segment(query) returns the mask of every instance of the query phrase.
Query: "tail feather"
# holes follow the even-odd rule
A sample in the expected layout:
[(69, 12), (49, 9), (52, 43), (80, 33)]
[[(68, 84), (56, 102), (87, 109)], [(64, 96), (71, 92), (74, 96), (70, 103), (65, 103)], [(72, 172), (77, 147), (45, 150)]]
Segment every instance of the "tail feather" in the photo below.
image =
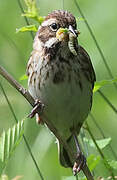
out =
[(67, 152), (63, 146), (63, 145), (59, 143), (59, 160), (62, 166), (67, 167), (72, 167), (73, 166), (71, 162)]
[[(71, 156), (70, 158), (67, 152), (63, 146), (59, 141), (58, 143), (58, 148), (59, 156), (59, 160), (62, 166), (67, 167), (65, 168), (69, 167), (73, 167), (74, 161), (75, 161), (73, 157), (73, 160)], [(77, 151), (75, 142), (73, 136), (72, 136), (66, 141), (68, 145), (71, 149), (73, 153), (77, 154)]]

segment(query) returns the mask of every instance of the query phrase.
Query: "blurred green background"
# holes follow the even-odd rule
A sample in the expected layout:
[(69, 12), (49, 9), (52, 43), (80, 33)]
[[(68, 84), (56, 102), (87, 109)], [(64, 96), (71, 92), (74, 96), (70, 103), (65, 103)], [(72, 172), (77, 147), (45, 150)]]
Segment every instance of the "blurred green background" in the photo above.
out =
[[(16, 29), (26, 25), (24, 18), (21, 15), (21, 11), (19, 6), (17, 0), (8, 1), (8, 0), (1, 1), (0, 2), (0, 64), (19, 81), (20, 77), (25, 74), (26, 66), (29, 57), (32, 49), (32, 45), (33, 41), (29, 32), (27, 33), (20, 33), (16, 34)], [(102, 0), (95, 1), (89, 0), (78, 0), (79, 3), (97, 39), (104, 54), (108, 64), (112, 71), (114, 77), (117, 77), (117, 28), (117, 0), (110, 0), (112, 1)], [(46, 127), (37, 125), (34, 118), (32, 119), (28, 119), (25, 123), (25, 134), (37, 161), (43, 175), (46, 180), (62, 180), (66, 176), (71, 176), (72, 174), (71, 170), (61, 167), (58, 161), (57, 147), (55, 138)], [(105, 134), (106, 137), (111, 137), (112, 139), (111, 145), (116, 153), (117, 149), (117, 116), (97, 92), (94, 94), (94, 98), (92, 112), (98, 123)], [(23, 175), (23, 180), (35, 180), (40, 179), (36, 169), (23, 140), (14, 153), (9, 162), (5, 172), (11, 179), (17, 175)], [(78, 22), (78, 27), (81, 33), (79, 37), (79, 42), (89, 53), (96, 72), (97, 80), (109, 79), (108, 73), (92, 38), (83, 20)], [(17, 116), (18, 120), (22, 119), (30, 112), (31, 108), (24, 98), (1, 77), (0, 76), (0, 81), (2, 84)], [(10, 111), (7, 103), (0, 88), (0, 134), (16, 123)], [(42, 16), (47, 15), (51, 11), (55, 9), (62, 9), (62, 0), (54, 1), (56, 0), (37, 0), (38, 7)], [(112, 84), (102, 88), (103, 92), (109, 99), (117, 108), (117, 91)], [(81, 17), (79, 12), (76, 7), (73, 0), (64, 0), (64, 9), (71, 11), (76, 17)], [(103, 165), (102, 160), (95, 170), (97, 176), (109, 176), (109, 174)], [(96, 139), (100, 139), (101, 135), (90, 118), (87, 118), (92, 131), (96, 138)], [(114, 159), (108, 146), (103, 152), (109, 159)], [(20, 83), (27, 88), (27, 81), (21, 81)], [(89, 149), (89, 153), (95, 150)], [(115, 172), (117, 176), (116, 170)]]

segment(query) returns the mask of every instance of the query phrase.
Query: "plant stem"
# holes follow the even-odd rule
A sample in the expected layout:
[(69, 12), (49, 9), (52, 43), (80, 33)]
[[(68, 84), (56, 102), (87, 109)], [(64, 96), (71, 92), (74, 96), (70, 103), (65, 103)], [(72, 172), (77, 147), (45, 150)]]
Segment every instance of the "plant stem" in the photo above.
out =
[[(111, 79), (112, 78), (113, 79), (114, 78), (111, 70), (109, 66), (103, 53), (95, 36), (86, 18), (85, 17), (85, 16), (80, 7), (78, 1), (74, 0), (74, 2), (83, 19), (84, 19), (84, 21), (87, 27), (94, 42), (98, 50), (103, 61), (108, 73)], [(115, 87), (117, 91), (117, 84), (116, 83), (113, 84)]]
[(92, 139), (97, 149), (103, 160), (105, 166), (109, 172), (112, 177), (113, 180), (115, 180), (115, 178), (113, 172), (113, 171), (106, 158), (98, 145), (91, 131), (87, 122), (85, 122), (86, 126), (86, 128)]
[[(105, 138), (105, 135), (103, 131), (99, 125), (98, 124), (95, 118), (92, 113), (90, 113), (90, 117), (95, 125), (99, 131), (103, 138)], [(117, 156), (110, 143), (109, 145), (108, 145), (112, 153), (114, 158), (117, 160)]]
[[(24, 10), (22, 5), (20, 1), (21, 0), (17, 0), (17, 1), (22, 13), (24, 14)], [(31, 25), (30, 24), (26, 16), (24, 16), (24, 18), (26, 22), (27, 25)], [(30, 31), (30, 33), (33, 40), (34, 38), (34, 36), (32, 31)]]
[(64, 11), (64, 0), (62, 0), (62, 8)]
[(14, 79), (4, 68), (0, 66), (0, 73), (9, 83), (23, 95), (32, 106), (34, 106), (34, 99), (33, 98), (27, 90)]
[(96, 91), (100, 94), (107, 103), (112, 109), (117, 115), (117, 108), (115, 108), (115, 107), (110, 101), (102, 92), (101, 90)]
[[(35, 158), (32, 152), (28, 142), (24, 134), (23, 133), (23, 138), (27, 148), (30, 154), (30, 156), (31, 156), (36, 168), (39, 175), (41, 179), (42, 180), (44, 180), (44, 178), (40, 170)], [(0, 86), (5, 98), (7, 102), (11, 112), (16, 122), (17, 124), (18, 122), (18, 120), (13, 109), (9, 100), (7, 96), (1, 83), (0, 82)]]
[[(4, 68), (0, 66), (0, 73), (9, 83), (23, 95), (30, 104), (34, 107), (35, 101), (34, 99), (27, 90), (16, 81)], [(73, 152), (72, 153), (71, 149), (66, 142), (60, 135), (59, 133), (54, 126), (50, 121), (48, 121), (47, 117), (44, 116), (44, 122), (57, 138), (64, 147), (68, 153), (69, 155), (69, 157), (74, 157), (75, 159)], [(94, 180), (92, 175), (87, 165), (87, 163), (82, 169), (83, 173), (84, 173), (88, 180)], [(41, 112), (38, 109), (39, 113)]]

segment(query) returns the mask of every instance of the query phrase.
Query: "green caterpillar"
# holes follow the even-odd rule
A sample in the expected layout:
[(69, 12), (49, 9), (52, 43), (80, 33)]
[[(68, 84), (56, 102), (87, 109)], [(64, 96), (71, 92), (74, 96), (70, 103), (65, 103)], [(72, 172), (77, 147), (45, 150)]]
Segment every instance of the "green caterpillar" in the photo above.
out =
[(75, 54), (73, 55), (77, 56), (77, 53), (74, 47), (74, 43), (75, 37), (73, 33), (69, 32), (69, 37), (68, 46), (72, 54)]

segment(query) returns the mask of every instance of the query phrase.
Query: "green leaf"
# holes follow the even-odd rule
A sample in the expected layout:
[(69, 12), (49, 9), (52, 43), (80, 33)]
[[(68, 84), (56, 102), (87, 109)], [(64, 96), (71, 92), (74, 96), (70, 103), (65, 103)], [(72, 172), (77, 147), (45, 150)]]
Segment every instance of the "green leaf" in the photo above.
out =
[(31, 13), (27, 12), (21, 15), (23, 16), (34, 19), (35, 20), (41, 25), (45, 18), (46, 17), (36, 15), (36, 14)]
[(37, 19), (40, 25), (42, 24), (42, 23), (45, 19), (46, 18), (42, 16), (38, 16)]
[[(104, 138), (106, 139), (96, 140), (96, 141), (100, 149), (103, 149), (104, 148), (110, 143), (111, 139), (112, 138)], [(92, 139), (83, 138), (85, 142), (87, 142), (90, 146), (95, 148), (95, 145)]]
[(23, 76), (21, 76), (19, 80), (21, 81), (24, 80), (28, 79), (28, 77), (25, 73)]
[(30, 26), (25, 26), (18, 29), (17, 27), (16, 32), (16, 33), (21, 32), (25, 32), (30, 31), (37, 32), (38, 29), (37, 28), (35, 25), (28, 25)]
[(36, 14), (31, 12), (27, 12), (21, 15), (23, 16), (34, 19), (37, 18)]
[(6, 167), (8, 160), (15, 149), (20, 142), (22, 138), (24, 130), (24, 121), (21, 121), (19, 122), (15, 125), (6, 132), (4, 131), (1, 136), (0, 139), (0, 175), (1, 175), (4, 168)]
[(98, 163), (99, 165), (100, 157), (101, 156), (95, 156), (94, 154), (90, 154), (92, 155), (88, 156), (87, 160), (88, 166), (90, 170), (91, 171), (95, 170), (94, 169), (97, 165)]
[(93, 92), (95, 92), (101, 88), (102, 86), (107, 85), (114, 83), (116, 83), (117, 82), (117, 78), (115, 78), (111, 80), (104, 80), (96, 82), (94, 87)]
[(27, 11), (26, 9), (24, 14), (21, 15), (23, 16), (27, 16), (25, 17), (31, 18), (35, 20), (40, 24), (44, 21), (45, 17), (43, 17), (39, 15), (39, 11), (36, 4), (36, 0), (31, 1), (33, 0), (24, 0), (27, 7)]
[(85, 19), (81, 17), (77, 17), (76, 20), (76, 21), (80, 22), (78, 21), (85, 21)]
[(112, 168), (117, 170), (117, 161), (112, 160), (107, 162), (109, 163), (109, 164)]
[(36, 0), (24, 0), (27, 7), (27, 8), (26, 12), (31, 13), (37, 15), (38, 13), (38, 9), (36, 5)]

